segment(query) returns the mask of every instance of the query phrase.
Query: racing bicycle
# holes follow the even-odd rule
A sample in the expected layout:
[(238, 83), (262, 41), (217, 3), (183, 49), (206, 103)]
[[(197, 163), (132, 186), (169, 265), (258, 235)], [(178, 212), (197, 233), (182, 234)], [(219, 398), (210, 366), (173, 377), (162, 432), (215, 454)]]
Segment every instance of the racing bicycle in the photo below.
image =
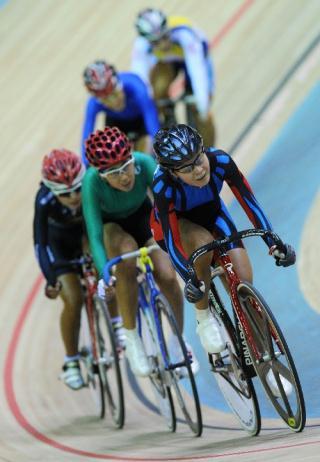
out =
[(84, 303), (81, 314), (79, 342), (80, 363), (86, 387), (90, 389), (93, 398), (95, 402), (98, 414), (102, 420), (108, 411), (114, 423), (117, 428), (122, 428), (125, 420), (124, 397), (119, 358), (120, 351), (117, 347), (109, 311), (105, 302), (97, 294), (97, 279), (91, 255), (85, 255), (77, 259), (55, 263), (54, 267), (58, 268), (62, 266), (76, 269), (80, 277), (84, 295)]
[(160, 414), (164, 417), (169, 430), (173, 432), (176, 430), (177, 416), (173, 396), (176, 397), (183, 419), (197, 437), (202, 434), (202, 417), (197, 389), (191, 366), (192, 359), (188, 353), (184, 340), (178, 328), (172, 309), (165, 298), (159, 290), (154, 280), (152, 260), (149, 253), (160, 248), (156, 244), (148, 247), (144, 247), (132, 252), (126, 253), (110, 260), (104, 268), (103, 275), (106, 282), (110, 279), (112, 268), (122, 261), (133, 258), (137, 258), (137, 280), (139, 288), (137, 320), (138, 331), (144, 345), (146, 353), (151, 365), (152, 371), (149, 377), (157, 402)]
[[(278, 236), (271, 231), (255, 229), (248, 229), (227, 237), (202, 246), (191, 254), (189, 261), (189, 274), (196, 285), (197, 281), (194, 264), (197, 259), (208, 252), (214, 251), (214, 267), (212, 267), (209, 297), (209, 306), (220, 327), (222, 334), (226, 341), (226, 349), (218, 354), (208, 355), (210, 366), (215, 375), (218, 385), (231, 409), (244, 429), (251, 435), (257, 435), (261, 427), (261, 421), (259, 407), (255, 391), (252, 382), (252, 377), (258, 376), (273, 407), (289, 428), (296, 432), (301, 432), (305, 426), (306, 418), (304, 398), (298, 374), (291, 354), (284, 336), (271, 310), (264, 299), (252, 284), (240, 280), (227, 253), (226, 247), (229, 243), (252, 236), (271, 237), (279, 249), (285, 251), (284, 245)], [(222, 276), (227, 286), (228, 298), (231, 302), (232, 310), (231, 317), (224, 305), (220, 290), (218, 291), (215, 281), (216, 276)], [(289, 382), (292, 389), (287, 395), (280, 377), (284, 377)], [(270, 385), (269, 375), (272, 374), (276, 389)]]

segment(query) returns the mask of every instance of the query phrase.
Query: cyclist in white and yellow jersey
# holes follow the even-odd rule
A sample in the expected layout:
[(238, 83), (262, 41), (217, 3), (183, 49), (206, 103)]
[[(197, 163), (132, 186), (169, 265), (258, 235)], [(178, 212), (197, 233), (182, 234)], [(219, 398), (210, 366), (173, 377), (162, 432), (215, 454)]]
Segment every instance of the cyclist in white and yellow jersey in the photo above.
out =
[(139, 35), (134, 42), (132, 58), (132, 71), (138, 74), (146, 82), (151, 85), (155, 100), (156, 100), (161, 118), (166, 118), (160, 102), (169, 98), (169, 89), (170, 85), (182, 70), (185, 76), (187, 93), (192, 93), (195, 99), (194, 112), (196, 127), (203, 137), (206, 145), (213, 145), (215, 141), (213, 118), (211, 112), (211, 101), (214, 90), (214, 75), (212, 62), (209, 55), (209, 49), (207, 40), (200, 31), (193, 27), (187, 18), (174, 16), (166, 16), (161, 10), (147, 8), (138, 14), (135, 25)]

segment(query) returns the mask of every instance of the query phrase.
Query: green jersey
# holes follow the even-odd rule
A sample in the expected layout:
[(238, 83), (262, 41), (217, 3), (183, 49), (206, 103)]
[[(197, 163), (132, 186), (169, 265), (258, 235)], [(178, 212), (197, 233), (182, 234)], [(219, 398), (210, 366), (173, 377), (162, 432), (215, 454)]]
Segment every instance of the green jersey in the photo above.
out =
[(100, 275), (107, 260), (107, 254), (104, 246), (103, 233), (103, 223), (115, 221), (125, 218), (137, 211), (143, 203), (147, 195), (147, 188), (152, 188), (153, 175), (157, 165), (151, 156), (134, 151), (133, 156), (135, 160), (135, 181), (133, 189), (128, 192), (121, 191), (112, 187), (103, 179), (99, 175), (97, 169), (90, 167), (85, 174), (82, 184), (82, 196), (83, 210), (91, 251), (95, 265)]

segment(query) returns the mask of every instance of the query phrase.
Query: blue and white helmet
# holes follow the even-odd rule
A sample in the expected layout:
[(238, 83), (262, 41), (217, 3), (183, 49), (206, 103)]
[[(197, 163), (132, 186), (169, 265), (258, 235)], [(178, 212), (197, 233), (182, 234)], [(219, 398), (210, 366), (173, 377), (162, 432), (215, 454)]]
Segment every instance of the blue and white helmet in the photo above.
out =
[(139, 34), (145, 38), (150, 41), (155, 41), (161, 39), (167, 31), (167, 19), (163, 12), (159, 10), (155, 9), (147, 8), (139, 13), (136, 20), (135, 25), (137, 30)]
[(160, 129), (155, 136), (153, 147), (158, 163), (163, 167), (169, 169), (178, 169), (188, 162), (192, 162), (203, 150), (203, 140), (199, 133), (193, 128), (184, 124), (177, 124), (168, 128)]

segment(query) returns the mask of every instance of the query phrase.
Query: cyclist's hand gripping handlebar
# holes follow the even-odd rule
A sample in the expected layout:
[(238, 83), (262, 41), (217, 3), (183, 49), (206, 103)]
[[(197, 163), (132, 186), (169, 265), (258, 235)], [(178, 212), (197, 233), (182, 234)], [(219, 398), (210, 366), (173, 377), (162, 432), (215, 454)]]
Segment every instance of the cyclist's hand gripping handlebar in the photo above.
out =
[(203, 298), (205, 291), (205, 283), (197, 278), (195, 271), (193, 266), (189, 264), (188, 267), (188, 271), (190, 276), (185, 285), (184, 290), (184, 294), (186, 299), (191, 303), (195, 303), (199, 301)]
[(287, 267), (294, 264), (296, 260), (296, 256), (294, 248), (291, 245), (282, 243), (281, 245), (278, 244), (271, 247), (268, 253), (274, 257), (276, 261), (276, 265), (279, 266)]

